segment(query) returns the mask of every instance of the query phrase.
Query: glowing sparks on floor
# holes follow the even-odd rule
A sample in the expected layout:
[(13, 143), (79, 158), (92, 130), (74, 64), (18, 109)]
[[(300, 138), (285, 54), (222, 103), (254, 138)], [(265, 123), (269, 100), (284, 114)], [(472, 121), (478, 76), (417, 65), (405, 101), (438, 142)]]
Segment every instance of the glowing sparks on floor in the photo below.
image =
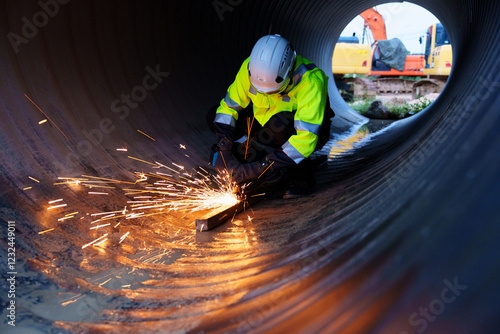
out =
[[(97, 245), (107, 240), (108, 239), (106, 237), (109, 234), (107, 233), (102, 236), (87, 244), (83, 246), (82, 245), (82, 250), (83, 249), (91, 245)], [(99, 241), (102, 239), (104, 239), (103, 241), (100, 242)], [(103, 238), (106, 238), (106, 239), (105, 239)], [(99, 243), (97, 243), (98, 241)]]
[(99, 286), (101, 286), (105, 284), (111, 280), (113, 278), (109, 278), (109, 279), (99, 284)]
[(30, 176), (28, 176), (28, 178), (38, 183), (40, 183), (40, 181)]
[(97, 229), (103, 227), (109, 226), (112, 224), (108, 223), (106, 224), (104, 224), (96, 226), (90, 228), (91, 230), (93, 229)]
[(120, 240), (119, 243), (122, 243), (125, 239), (130, 233), (131, 232), (129, 232), (125, 233), (121, 238), (120, 236)]
[[(129, 194), (136, 195), (151, 195), (147, 197), (141, 196), (140, 201), (138, 196), (134, 197), (134, 201), (128, 201), (133, 211), (148, 209), (184, 210), (192, 212), (225, 208), (235, 205), (240, 201), (236, 194), (236, 187), (233, 183), (229, 181), (229, 177), (225, 174), (213, 176), (209, 174), (195, 173), (183, 173), (179, 178), (180, 180), (169, 178), (156, 174), (148, 174), (148, 180), (157, 179), (156, 182), (150, 183), (143, 189), (125, 189)], [(172, 164), (178, 169), (176, 172), (183, 171), (185, 167), (174, 163)]]
[(67, 204), (59, 204), (61, 205), (52, 206), (47, 208), (47, 210), (50, 210), (63, 207), (67, 206)]
[(154, 141), (155, 141), (155, 139), (147, 134), (141, 131), (142, 130), (137, 130), (137, 131), (150, 139)]
[(63, 201), (62, 197), (61, 199), (53, 200), (48, 202), (48, 204), (52, 204), (58, 202)]
[(128, 156), (128, 158), (139, 161), (145, 163), (155, 166), (156, 166), (156, 164), (140, 159), (130, 156)]
[[(89, 230), (106, 233), (81, 247), (83, 248), (100, 245), (109, 240), (117, 240), (114, 238), (108, 239), (107, 235), (114, 235), (117, 231), (122, 231), (118, 242), (111, 242), (116, 245), (123, 243), (130, 235), (131, 231), (126, 231), (128, 224), (121, 224), (131, 219), (142, 219), (156, 215), (165, 215), (169, 212), (181, 210), (190, 213), (201, 211), (224, 210), (242, 201), (237, 195), (241, 192), (226, 173), (215, 175), (202, 168), (198, 168), (190, 172), (182, 165), (171, 162), (169, 166), (157, 162), (153, 163), (138, 158), (128, 157), (153, 166), (154, 169), (168, 169), (168, 173), (142, 171), (130, 173), (136, 178), (135, 182), (85, 175), (78, 177), (58, 177), (61, 182), (57, 185), (66, 185), (73, 186), (77, 181), (79, 185), (90, 188), (95, 187), (113, 189), (113, 196), (120, 192), (127, 198), (122, 210), (78, 214), (79, 211), (71, 210), (59, 217), (58, 222), (62, 223), (79, 215), (81, 220), (88, 216), (87, 222)], [(67, 207), (62, 198), (49, 201), (48, 210)], [(112, 195), (107, 192), (86, 191), (86, 195)], [(53, 228), (39, 233), (40, 234), (54, 230)], [(107, 186), (113, 183), (116, 187)]]
[[(123, 198), (123, 206), (116, 208), (112, 211), (108, 209), (102, 212), (83, 212), (69, 209), (61, 210), (54, 210), (68, 206), (62, 198), (50, 200), (47, 210), (53, 210), (58, 214), (57, 224), (67, 224), (67, 220), (74, 218), (81, 220), (93, 234), (94, 240), (82, 246), (82, 250), (90, 246), (99, 246), (110, 240), (106, 247), (118, 246), (131, 236), (132, 231), (127, 231), (129, 227), (138, 225), (129, 225), (130, 220), (140, 220), (141, 227), (147, 217), (158, 215), (168, 215), (169, 212), (180, 211), (187, 213), (203, 212), (208, 213), (222, 211), (237, 204), (243, 200), (242, 193), (244, 189), (240, 189), (231, 179), (228, 173), (215, 174), (201, 167), (191, 170), (180, 164), (174, 162), (164, 163), (147, 161), (136, 157), (128, 156), (128, 158), (149, 165), (150, 171), (146, 170), (124, 173), (133, 176), (132, 180), (124, 180), (86, 175), (78, 177), (57, 177), (61, 182), (53, 184), (71, 187), (72, 191), (83, 191), (82, 187), (87, 189), (83, 194), (94, 197), (93, 201), (110, 196)], [(109, 192), (97, 191), (92, 191), (91, 188), (109, 189)], [(57, 226), (38, 233), (43, 234), (57, 228)], [(184, 145), (180, 144), (180, 149), (185, 149)], [(104, 248), (100, 247), (99, 251), (103, 252)], [(75, 184), (80, 187), (74, 189)], [(106, 204), (105, 199), (101, 204)], [(248, 220), (252, 221), (249, 215)], [(118, 240), (117, 232), (120, 236)]]
[(61, 133), (68, 141), (69, 139), (63, 131), (54, 123), (40, 107), (29, 97), (25, 94), (23, 95), (46, 117), (46, 119), (50, 121)]
[(42, 231), (38, 232), (38, 234), (43, 234), (54, 230), (56, 228), (52, 228)]

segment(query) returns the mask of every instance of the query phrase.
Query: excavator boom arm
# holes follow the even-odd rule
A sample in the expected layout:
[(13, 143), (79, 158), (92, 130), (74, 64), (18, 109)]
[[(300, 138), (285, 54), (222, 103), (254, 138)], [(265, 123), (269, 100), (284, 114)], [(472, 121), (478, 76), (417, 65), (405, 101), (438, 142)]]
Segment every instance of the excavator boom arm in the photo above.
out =
[(387, 40), (387, 35), (386, 28), (384, 20), (381, 14), (377, 12), (374, 8), (370, 8), (359, 15), (365, 20), (365, 26), (369, 27), (373, 35), (374, 40)]

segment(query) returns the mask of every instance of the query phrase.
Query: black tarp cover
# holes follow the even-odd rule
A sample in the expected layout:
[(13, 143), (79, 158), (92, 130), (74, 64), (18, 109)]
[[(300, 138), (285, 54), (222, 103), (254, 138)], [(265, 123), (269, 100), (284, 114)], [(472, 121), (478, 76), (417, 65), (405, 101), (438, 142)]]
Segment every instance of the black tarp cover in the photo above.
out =
[(380, 60), (386, 65), (399, 71), (403, 71), (405, 67), (406, 56), (408, 55), (408, 51), (402, 41), (397, 38), (394, 38), (390, 40), (379, 40), (378, 44), (380, 52)]

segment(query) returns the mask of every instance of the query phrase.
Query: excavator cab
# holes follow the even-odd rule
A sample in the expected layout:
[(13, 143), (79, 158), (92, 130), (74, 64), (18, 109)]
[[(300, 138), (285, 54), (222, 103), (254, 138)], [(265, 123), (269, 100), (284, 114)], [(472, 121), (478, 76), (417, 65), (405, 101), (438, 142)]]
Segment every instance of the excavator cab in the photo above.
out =
[(426, 33), (425, 56), (425, 65), (424, 74), (432, 76), (449, 76), (452, 65), (452, 48), (450, 39), (444, 27), (441, 23), (436, 23), (428, 28)]
[(440, 93), (444, 88), (451, 72), (453, 57), (451, 41), (444, 27), (441, 23), (436, 23), (428, 28), (426, 33), (425, 56), (425, 67), (423, 73), (427, 78), (414, 83), (412, 93), (413, 97), (423, 96), (434, 93)]
[(436, 49), (444, 45), (450, 45), (451, 47), (451, 42), (447, 33), (444, 27), (441, 23), (438, 23), (433, 25), (428, 28), (426, 34), (425, 57), (426, 62), (425, 67), (426, 69), (433, 68), (433, 64), (436, 51)]

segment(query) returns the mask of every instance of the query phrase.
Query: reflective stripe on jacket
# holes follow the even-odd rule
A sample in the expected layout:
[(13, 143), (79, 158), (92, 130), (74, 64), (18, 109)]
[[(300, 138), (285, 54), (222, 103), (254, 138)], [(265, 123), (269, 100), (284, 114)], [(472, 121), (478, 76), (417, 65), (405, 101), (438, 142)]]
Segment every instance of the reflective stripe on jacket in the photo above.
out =
[(295, 112), (294, 123), (297, 134), (293, 135), (282, 147), (283, 152), (297, 164), (312, 154), (315, 150), (327, 100), (327, 90), (328, 78), (321, 69), (317, 68), (314, 64), (298, 55), (293, 74), (293, 83), (283, 93), (270, 95), (259, 93), (251, 86), (248, 71), (249, 57), (244, 61), (234, 81), (230, 86), (216, 113), (215, 122), (234, 127), (238, 117), (238, 112), (246, 108), (252, 102), (255, 119), (263, 126), (276, 114), (283, 111)]

